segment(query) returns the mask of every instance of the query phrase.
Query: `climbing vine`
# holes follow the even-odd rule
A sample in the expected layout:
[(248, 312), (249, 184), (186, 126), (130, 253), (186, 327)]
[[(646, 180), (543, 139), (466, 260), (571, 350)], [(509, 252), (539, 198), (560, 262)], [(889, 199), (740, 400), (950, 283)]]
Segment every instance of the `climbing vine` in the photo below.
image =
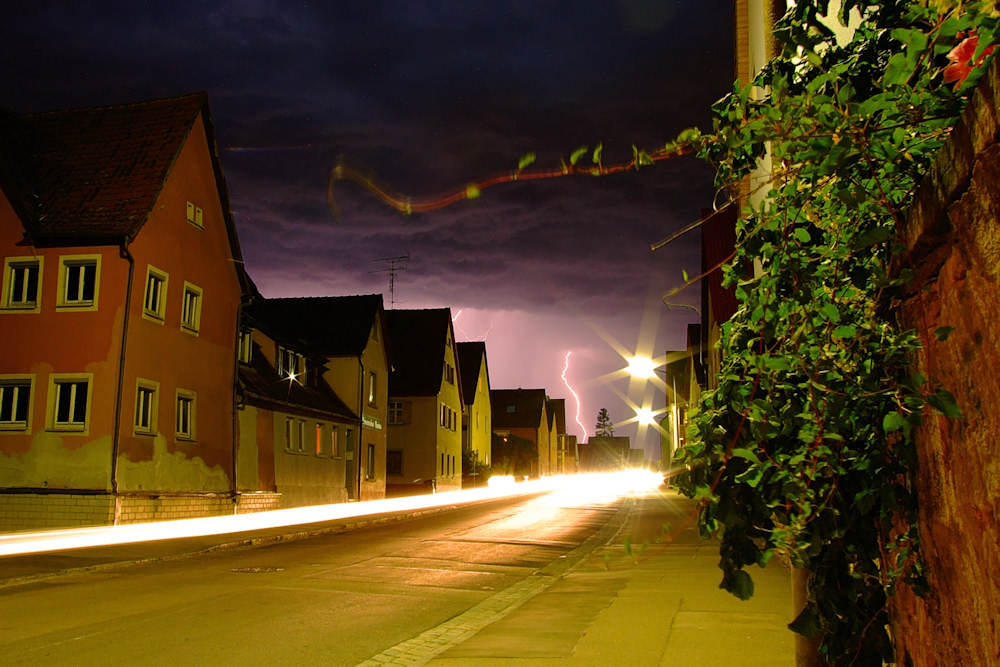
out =
[(721, 537), (722, 587), (742, 599), (753, 595), (753, 581), (746, 568), (779, 557), (809, 572), (808, 605), (789, 627), (802, 634), (823, 637), (821, 651), (830, 664), (881, 664), (892, 656), (887, 603), (900, 584), (925, 591), (913, 478), (916, 462), (913, 433), (927, 406), (950, 417), (960, 416), (950, 392), (915, 372), (911, 363), (919, 342), (914, 332), (898, 327), (893, 309), (911, 274), (902, 237), (906, 211), (929, 165), (949, 135), (993, 45), (997, 24), (994, 3), (888, 1), (876, 3), (843, 0), (840, 21), (854, 11), (861, 19), (850, 38), (839, 44), (829, 25), (826, 0), (800, 0), (775, 27), (781, 53), (749, 84), (714, 104), (714, 131), (698, 139), (698, 155), (716, 166), (718, 186), (742, 204), (734, 260), (723, 268), (725, 283), (734, 287), (739, 305), (735, 316), (722, 325), (721, 364), (717, 388), (703, 394), (678, 461), (686, 467), (678, 482), (683, 492), (699, 500), (701, 532)]

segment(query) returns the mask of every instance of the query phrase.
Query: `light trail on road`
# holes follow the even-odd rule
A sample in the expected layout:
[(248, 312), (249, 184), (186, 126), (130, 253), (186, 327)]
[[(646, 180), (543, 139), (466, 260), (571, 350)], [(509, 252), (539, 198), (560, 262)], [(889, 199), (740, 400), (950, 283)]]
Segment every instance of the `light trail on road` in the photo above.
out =
[(657, 486), (663, 480), (659, 475), (644, 470), (548, 477), (516, 483), (511, 480), (484, 488), (348, 503), (320, 505), (252, 513), (110, 526), (102, 526), (0, 535), (0, 556), (21, 555), (81, 548), (236, 533), (398, 512), (413, 511), (531, 494), (582, 493), (601, 498), (624, 496)]

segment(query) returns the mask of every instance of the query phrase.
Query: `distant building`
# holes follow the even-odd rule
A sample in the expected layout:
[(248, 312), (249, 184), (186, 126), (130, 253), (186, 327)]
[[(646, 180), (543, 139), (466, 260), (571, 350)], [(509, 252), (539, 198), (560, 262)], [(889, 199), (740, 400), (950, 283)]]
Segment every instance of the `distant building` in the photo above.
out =
[[(490, 398), (490, 385), (485, 342), (457, 342), (458, 366), (462, 383), (463, 401), (462, 424), (462, 448), (467, 460), (475, 461), (475, 465), (491, 466), (492, 412)], [(463, 476), (476, 486), (480, 481), (477, 470), (463, 470)]]
[(387, 476), (388, 492), (400, 494), (431, 490), (456, 490), (462, 487), (462, 437), (461, 420), (464, 403), (458, 369), (458, 354), (455, 343), (450, 309), (429, 309), (425, 310), (386, 310), (388, 335), (392, 365), (389, 381)]
[[(490, 391), (493, 419), (493, 433), (500, 438), (500, 443), (509, 443), (512, 436), (531, 443), (535, 452), (530, 468), (522, 473), (532, 476), (547, 475), (551, 473), (551, 427), (549, 422), (546, 393), (544, 389), (498, 389)], [(494, 451), (493, 457), (495, 461), (502, 458), (502, 454)]]
[(0, 120), (0, 256), (3, 262), (0, 322), (0, 513), (0, 529), (127, 522), (233, 512), (238, 503), (234, 448), (234, 399), (237, 313), (243, 294), (249, 291), (218, 157), (206, 94), (198, 94), (146, 102), (6, 117)]
[(580, 470), (587, 472), (602, 472), (620, 470), (624, 469), (630, 461), (630, 439), (626, 436), (591, 436), (585, 445), (579, 445), (580, 461)]

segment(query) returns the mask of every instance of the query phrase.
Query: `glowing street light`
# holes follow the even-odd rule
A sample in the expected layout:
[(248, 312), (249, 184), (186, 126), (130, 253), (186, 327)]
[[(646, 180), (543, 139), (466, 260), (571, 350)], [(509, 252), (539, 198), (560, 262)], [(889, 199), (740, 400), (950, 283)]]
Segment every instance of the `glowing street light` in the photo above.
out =
[(649, 407), (642, 407), (635, 410), (636, 414), (635, 419), (640, 425), (650, 426), (655, 424), (655, 412)]
[(646, 379), (654, 377), (655, 373), (656, 364), (651, 358), (637, 355), (629, 358), (628, 363), (627, 371), (630, 376), (634, 378)]

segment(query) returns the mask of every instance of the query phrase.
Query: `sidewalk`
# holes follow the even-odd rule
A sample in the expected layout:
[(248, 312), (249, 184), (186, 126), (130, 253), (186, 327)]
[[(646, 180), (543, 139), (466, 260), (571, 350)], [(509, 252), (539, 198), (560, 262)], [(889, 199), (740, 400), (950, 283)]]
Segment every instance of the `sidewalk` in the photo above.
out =
[[(757, 589), (751, 601), (741, 601), (720, 589), (717, 543), (701, 541), (694, 526), (687, 528), (669, 547), (655, 543), (664, 533), (663, 524), (681, 525), (694, 506), (690, 501), (670, 492), (638, 498), (612, 540), (596, 548), (548, 587), (499, 619), (425, 663), (439, 667), (518, 665), (740, 666), (794, 665), (794, 639), (786, 625), (791, 619), (791, 585), (788, 571), (779, 565), (750, 570)], [(626, 554), (626, 540), (633, 555)]]

